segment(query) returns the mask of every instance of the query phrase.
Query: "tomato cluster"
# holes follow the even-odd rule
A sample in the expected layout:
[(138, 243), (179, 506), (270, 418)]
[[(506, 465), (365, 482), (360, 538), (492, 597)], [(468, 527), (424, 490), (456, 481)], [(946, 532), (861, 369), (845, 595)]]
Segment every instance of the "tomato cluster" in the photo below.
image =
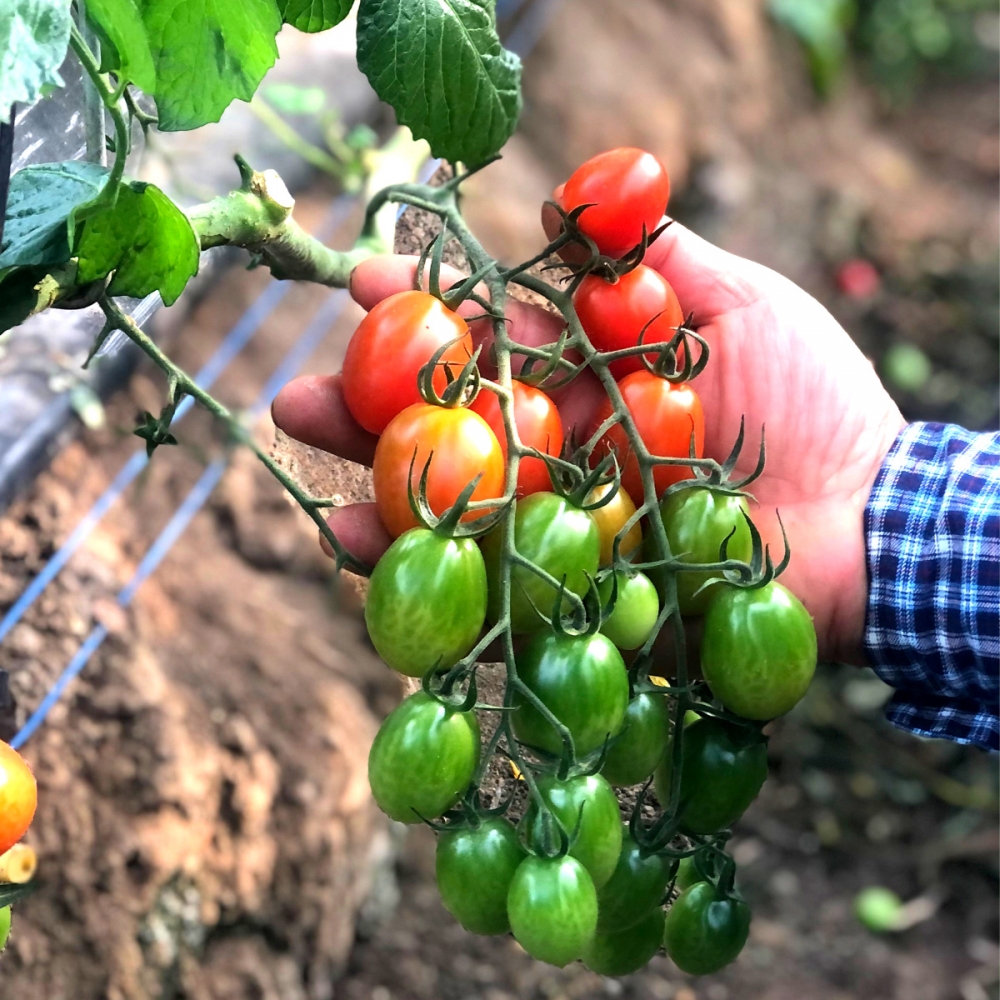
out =
[[(750, 912), (734, 887), (734, 865), (723, 849), (729, 830), (757, 795), (767, 775), (766, 722), (790, 710), (805, 692), (816, 664), (816, 637), (806, 608), (781, 583), (749, 515), (748, 498), (731, 475), (736, 462), (705, 459), (703, 406), (691, 382), (708, 362), (708, 346), (684, 320), (699, 303), (681, 303), (667, 281), (641, 259), (665, 212), (670, 182), (658, 159), (640, 150), (618, 149), (587, 161), (556, 194), (562, 233), (548, 248), (568, 261), (568, 291), (533, 282), (564, 315), (567, 332), (547, 351), (521, 349), (500, 315), (493, 315), (492, 371), (519, 373), (487, 382), (455, 292), (432, 287), (392, 295), (374, 308), (356, 330), (344, 364), (344, 399), (359, 425), (379, 436), (374, 462), (375, 504), (393, 542), (371, 573), (365, 616), (372, 642), (388, 666), (422, 683), (384, 722), (369, 753), (369, 779), (378, 806), (400, 823), (428, 823), (438, 830), (437, 879), (444, 905), (466, 929), (479, 934), (511, 933), (530, 955), (559, 967), (577, 959), (606, 976), (634, 972), (661, 950), (692, 975), (714, 971), (737, 957), (747, 938)], [(584, 366), (596, 373), (606, 393), (587, 426), (565, 434), (558, 407)], [(476, 670), (498, 642), (507, 672), (502, 704), (479, 705)], [(496, 302), (519, 269), (502, 270), (464, 233), (460, 240)], [(687, 678), (682, 628), (689, 616), (703, 616), (699, 682)], [(654, 793), (662, 810), (648, 819)], [(668, 622), (673, 641), (657, 641)]]

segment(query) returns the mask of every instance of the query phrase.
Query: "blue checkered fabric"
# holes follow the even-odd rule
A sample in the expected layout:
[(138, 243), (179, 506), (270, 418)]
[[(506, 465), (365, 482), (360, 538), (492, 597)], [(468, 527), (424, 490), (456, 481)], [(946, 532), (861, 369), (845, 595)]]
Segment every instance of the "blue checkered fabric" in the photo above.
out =
[(892, 723), (917, 734), (1000, 750), (1000, 434), (978, 434), (950, 424), (915, 423), (906, 427), (895, 441), (878, 474), (865, 511), (865, 530), (870, 584), (864, 644), (876, 673), (896, 690), (886, 709)]

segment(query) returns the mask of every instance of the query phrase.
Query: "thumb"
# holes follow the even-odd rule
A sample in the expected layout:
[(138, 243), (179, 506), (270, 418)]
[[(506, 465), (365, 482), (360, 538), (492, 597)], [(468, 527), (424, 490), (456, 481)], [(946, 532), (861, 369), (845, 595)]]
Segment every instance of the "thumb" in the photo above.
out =
[(760, 297), (759, 287), (767, 269), (719, 248), (695, 234), (677, 222), (673, 222), (648, 249), (643, 262), (661, 273), (674, 289), (685, 313), (695, 312), (695, 324), (704, 324), (729, 311), (747, 306)]

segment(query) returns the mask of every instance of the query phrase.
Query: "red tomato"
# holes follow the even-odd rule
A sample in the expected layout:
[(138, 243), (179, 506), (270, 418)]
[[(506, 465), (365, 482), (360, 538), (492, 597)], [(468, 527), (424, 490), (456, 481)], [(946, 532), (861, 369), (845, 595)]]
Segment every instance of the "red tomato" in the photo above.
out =
[[(694, 432), (696, 458), (703, 457), (704, 435), (704, 420), (700, 399), (688, 384), (675, 385), (643, 369), (627, 376), (618, 385), (643, 441), (652, 454), (663, 457), (686, 457), (690, 452), (690, 438)], [(637, 504), (644, 502), (644, 493), (638, 464), (623, 426), (619, 422), (599, 442), (594, 452), (595, 460), (599, 460), (611, 448), (615, 448), (622, 470), (621, 484)], [(694, 476), (689, 466), (661, 465), (654, 468), (654, 482), (658, 497), (671, 484)], [(594, 416), (591, 433), (612, 413), (611, 400), (606, 398)]]
[[(564, 437), (561, 419), (554, 403), (543, 391), (515, 380), (512, 384), (514, 400), (514, 421), (522, 444), (549, 455), (559, 455)], [(551, 490), (552, 485), (548, 470), (542, 459), (527, 457), (519, 462), (516, 496), (523, 497), (532, 493)], [(507, 456), (507, 442), (498, 395), (485, 389), (480, 391), (470, 408), (485, 420), (498, 439), (505, 461)]]
[(422, 402), (418, 387), (418, 372), (444, 344), (461, 337), (442, 357), (442, 364), (435, 373), (434, 386), (439, 393), (445, 389), (447, 380), (443, 364), (450, 363), (456, 376), (473, 353), (472, 340), (466, 322), (429, 293), (414, 290), (394, 294), (376, 304), (359, 325), (349, 343), (343, 366), (343, 393), (348, 409), (362, 427), (372, 433), (380, 434), (394, 417), (408, 406)]
[(27, 764), (17, 751), (0, 740), (0, 854), (4, 853), (21, 840), (31, 824), (37, 804), (37, 791), (35, 779)]
[[(600, 351), (613, 351), (637, 345), (643, 328), (648, 324), (642, 343), (662, 343), (670, 340), (684, 320), (684, 315), (677, 297), (670, 284), (658, 272), (641, 264), (612, 283), (592, 273), (584, 279), (574, 297), (574, 302), (580, 321), (594, 347)], [(628, 374), (644, 369), (639, 355), (617, 360), (609, 366), (612, 373), (618, 381)], [(656, 353), (645, 356), (652, 362), (656, 357)]]
[[(432, 452), (426, 489), (427, 499), (433, 513), (439, 515), (454, 504), (461, 492), (480, 473), (484, 474), (472, 496), (473, 501), (501, 497), (504, 492), (504, 461), (500, 446), (489, 426), (479, 415), (461, 407), (449, 408), (422, 403), (408, 407), (392, 420), (379, 439), (373, 462), (374, 491), (379, 514), (387, 530), (394, 538), (419, 524), (409, 505), (407, 486), (408, 471), (416, 449), (411, 482), (416, 496), (423, 468)], [(483, 514), (469, 513), (462, 520), (471, 520)]]
[(644, 224), (648, 234), (656, 228), (666, 210), (671, 186), (666, 170), (656, 157), (640, 149), (623, 147), (599, 154), (581, 165), (566, 182), (562, 194), (562, 206), (567, 212), (585, 204), (592, 204), (580, 215), (579, 228), (596, 243), (602, 254), (617, 258), (622, 256), (641, 241)]

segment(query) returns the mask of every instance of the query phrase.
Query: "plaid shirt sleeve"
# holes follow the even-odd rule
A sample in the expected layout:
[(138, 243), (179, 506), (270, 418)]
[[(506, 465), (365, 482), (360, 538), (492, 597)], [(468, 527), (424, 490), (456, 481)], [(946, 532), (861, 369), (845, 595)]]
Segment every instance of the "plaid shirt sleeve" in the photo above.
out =
[(996, 750), (1000, 748), (1000, 434), (976, 434), (950, 424), (915, 423), (905, 428), (895, 441), (878, 474), (865, 511), (865, 532), (870, 583), (864, 644), (876, 673), (896, 690), (886, 709), (892, 723), (922, 736), (944, 738)]

